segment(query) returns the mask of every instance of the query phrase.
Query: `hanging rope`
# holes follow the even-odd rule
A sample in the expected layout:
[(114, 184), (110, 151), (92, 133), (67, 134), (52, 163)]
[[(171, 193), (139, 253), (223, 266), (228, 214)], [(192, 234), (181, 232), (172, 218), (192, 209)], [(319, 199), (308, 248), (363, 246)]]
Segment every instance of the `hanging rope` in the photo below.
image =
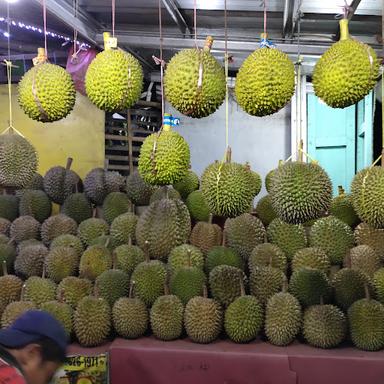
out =
[(228, 76), (229, 69), (228, 44), (228, 35), (227, 14), (227, 0), (225, 0), (224, 3), (224, 7), (225, 39), (225, 75), (226, 87), (225, 104), (226, 134), (225, 132), (226, 142), (226, 149), (229, 145), (229, 97)]
[(45, 56), (48, 57), (47, 42), (47, 15), (46, 0), (43, 0), (43, 11), (44, 29), (44, 40)]
[(382, 79), (381, 77), (381, 82), (382, 104), (382, 149), (381, 158), (382, 160), (381, 165), (384, 166), (384, 66), (382, 66), (381, 69)]
[(263, 3), (264, 22), (264, 33), (266, 36), (267, 30), (267, 0), (264, 0)]
[(162, 13), (161, 0), (158, 1), (159, 13), (159, 28), (160, 48), (160, 69), (161, 89), (161, 99), (162, 115), (162, 119), (164, 119), (165, 108), (164, 93), (164, 63), (165, 65), (163, 58), (163, 43), (162, 22)]
[[(72, 60), (76, 60), (77, 58), (77, 56), (81, 49), (80, 46), (78, 49), (77, 45), (78, 41), (77, 42), (78, 36), (78, 32), (76, 28), (74, 28), (73, 41), (73, 49)], [(78, 0), (73, 0), (73, 3), (74, 17), (77, 18), (78, 12)]]
[(116, 8), (115, 4), (115, 0), (112, 0), (112, 36), (114, 39), (115, 35), (115, 6)]
[(196, 50), (198, 48), (197, 35), (197, 0), (194, 0), (194, 36)]
[(7, 45), (8, 51), (8, 60), (4, 60), (7, 70), (8, 93), (9, 103), (9, 125), (8, 129), (13, 129), (13, 121), (12, 100), (12, 64), (11, 59), (10, 38), (10, 26), (11, 22), (10, 17), (10, 5), (11, 4), (7, 3), (7, 29), (8, 43), (7, 41), (8, 47)]

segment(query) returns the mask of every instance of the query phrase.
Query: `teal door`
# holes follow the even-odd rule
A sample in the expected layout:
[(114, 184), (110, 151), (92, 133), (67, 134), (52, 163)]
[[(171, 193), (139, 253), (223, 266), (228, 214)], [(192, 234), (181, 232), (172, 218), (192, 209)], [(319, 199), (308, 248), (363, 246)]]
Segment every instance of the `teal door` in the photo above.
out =
[(350, 192), (350, 185), (356, 171), (359, 170), (372, 163), (373, 142), (373, 95), (371, 94), (356, 105), (343, 109), (334, 109), (328, 106), (312, 93), (307, 95), (308, 147), (308, 152), (310, 156), (316, 159), (319, 163), (327, 172), (331, 178), (333, 185), (333, 191), (336, 196), (338, 186), (341, 185), (346, 191)]
[(355, 173), (355, 129), (356, 125), (355, 118), (355, 105), (344, 109), (333, 109), (328, 106), (313, 94), (308, 94), (307, 104), (308, 106), (308, 152), (310, 156), (316, 159), (319, 163), (328, 173), (333, 183), (333, 191), (336, 196), (338, 186), (341, 185), (347, 191), (349, 191), (350, 183)]

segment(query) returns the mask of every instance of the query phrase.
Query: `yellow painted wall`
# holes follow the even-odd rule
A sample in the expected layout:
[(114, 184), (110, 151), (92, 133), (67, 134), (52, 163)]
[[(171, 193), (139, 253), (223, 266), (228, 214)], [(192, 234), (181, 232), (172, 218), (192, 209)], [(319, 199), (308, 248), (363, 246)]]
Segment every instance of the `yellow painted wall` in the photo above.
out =
[[(17, 87), (13, 84), (13, 113), (14, 127), (22, 133), (35, 147), (39, 155), (39, 171), (43, 176), (47, 170), (53, 166), (57, 165), (61, 165), (65, 167), (67, 158), (71, 156), (74, 160), (71, 168), (75, 171), (83, 178), (92, 168), (99, 167), (104, 167), (105, 150), (104, 145), (105, 113), (96, 107), (84, 96), (77, 92), (76, 104), (74, 109), (68, 117), (58, 122), (52, 123), (39, 123), (27, 117), (19, 107), (17, 100)], [(0, 85), (0, 132), (8, 127), (8, 89), (6, 85)]]

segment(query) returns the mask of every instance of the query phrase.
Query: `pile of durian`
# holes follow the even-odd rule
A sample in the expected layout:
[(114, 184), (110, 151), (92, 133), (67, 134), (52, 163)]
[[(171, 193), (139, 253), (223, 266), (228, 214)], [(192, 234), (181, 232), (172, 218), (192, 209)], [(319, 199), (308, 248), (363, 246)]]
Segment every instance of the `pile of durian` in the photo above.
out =
[[(36, 308), (50, 312), (62, 322), (70, 337), (86, 347), (99, 345), (114, 337), (131, 339), (152, 334), (161, 341), (187, 337), (195, 343), (209, 343), (224, 336), (238, 344), (262, 339), (274, 345), (285, 346), (297, 339), (318, 348), (333, 348), (350, 339), (357, 348), (368, 350), (384, 349), (384, 205), (383, 201), (384, 167), (370, 167), (358, 173), (353, 181), (350, 195), (340, 189), (339, 196), (333, 197), (330, 178), (317, 163), (287, 162), (267, 174), (265, 183), (269, 194), (259, 200), (254, 210), (252, 200), (260, 191), (262, 178), (248, 166), (232, 162), (227, 152), (227, 160), (210, 164), (200, 178), (188, 168), (189, 152), (180, 156), (176, 167), (155, 168), (166, 160), (167, 152), (161, 150), (168, 137), (186, 151), (180, 136), (163, 132), (148, 139), (152, 148), (154, 139), (160, 147), (155, 156), (143, 147), (139, 169), (125, 179), (117, 173), (98, 168), (90, 171), (83, 180), (71, 169), (71, 163), (51, 168), (44, 176), (34, 173), (29, 182), (14, 195), (0, 194), (0, 260), (3, 272), (0, 278), (0, 308), (1, 326), (5, 327), (26, 310)], [(52, 201), (60, 206), (60, 213), (52, 215)], [(147, 206), (139, 217), (135, 213), (136, 206)], [(172, 185), (164, 185), (164, 177), (174, 181)], [(145, 162), (146, 156), (151, 156), (153, 163)]]

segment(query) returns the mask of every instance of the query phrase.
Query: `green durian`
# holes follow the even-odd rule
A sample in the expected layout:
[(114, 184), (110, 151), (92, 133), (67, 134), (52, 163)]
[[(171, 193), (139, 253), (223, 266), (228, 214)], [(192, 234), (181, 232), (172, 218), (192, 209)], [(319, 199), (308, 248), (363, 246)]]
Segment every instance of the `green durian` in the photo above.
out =
[(80, 260), (79, 269), (79, 273), (81, 277), (87, 278), (93, 281), (105, 271), (112, 267), (112, 255), (110, 251), (104, 246), (100, 245), (94, 245), (87, 248), (82, 255)]
[(75, 249), (71, 247), (65, 246), (58, 246), (51, 248), (48, 254), (45, 259), (46, 272), (49, 278), (58, 283), (65, 278), (69, 276), (73, 276), (77, 274), (79, 262), (79, 256)]
[(185, 200), (190, 194), (199, 188), (199, 178), (196, 173), (195, 173), (191, 170), (189, 170), (183, 179), (176, 183), (172, 185), (174, 189), (179, 192), (181, 198)]
[(119, 216), (130, 211), (131, 213), (132, 205), (126, 193), (120, 192), (112, 192), (107, 195), (104, 201), (102, 206), (103, 212), (103, 217), (110, 226), (114, 220)]
[(359, 224), (360, 220), (355, 211), (353, 207), (351, 199), (351, 195), (345, 193), (341, 186), (339, 186), (339, 195), (333, 198), (329, 209), (329, 213), (333, 216), (343, 221), (350, 226), (354, 227)]
[(48, 219), (44, 221), (41, 227), (41, 238), (44, 244), (48, 246), (55, 238), (65, 234), (75, 235), (77, 230), (77, 225), (76, 221), (69, 217), (63, 214), (58, 214), (48, 218)]
[(248, 260), (249, 269), (251, 272), (253, 268), (259, 266), (261, 267), (270, 266), (278, 269), (285, 273), (287, 269), (287, 259), (284, 253), (277, 245), (268, 243), (264, 243), (256, 246), (253, 250)]
[(83, 221), (92, 217), (93, 211), (92, 205), (84, 193), (75, 193), (68, 196), (65, 200), (61, 208), (61, 212), (65, 214), (75, 220), (79, 225)]
[(41, 223), (50, 217), (52, 212), (52, 204), (49, 198), (46, 193), (42, 190), (35, 190), (27, 189), (20, 191), (19, 197), (19, 212), (20, 216), (32, 216)]
[(207, 203), (203, 195), (201, 190), (196, 190), (189, 194), (185, 201), (187, 207), (191, 216), (191, 218), (197, 221), (209, 221), (210, 211)]
[(256, 206), (256, 211), (257, 215), (266, 227), (267, 226), (277, 217), (277, 215), (273, 208), (271, 199), (269, 195), (266, 195), (259, 200)]
[(109, 234), (109, 228), (108, 224), (105, 220), (98, 218), (91, 218), (82, 222), (78, 227), (77, 234), (85, 246), (89, 245), (93, 240), (100, 236)]
[(304, 248), (297, 251), (294, 256), (292, 260), (291, 266), (292, 272), (304, 268), (311, 268), (320, 270), (327, 274), (328, 274), (331, 266), (329, 258), (323, 249), (318, 247), (311, 247), (307, 248)]
[(155, 189), (155, 187), (148, 183), (143, 180), (138, 171), (134, 171), (134, 172), (130, 174), (127, 178), (127, 195), (130, 200), (134, 205), (138, 206), (142, 206), (149, 205), (149, 201)]

